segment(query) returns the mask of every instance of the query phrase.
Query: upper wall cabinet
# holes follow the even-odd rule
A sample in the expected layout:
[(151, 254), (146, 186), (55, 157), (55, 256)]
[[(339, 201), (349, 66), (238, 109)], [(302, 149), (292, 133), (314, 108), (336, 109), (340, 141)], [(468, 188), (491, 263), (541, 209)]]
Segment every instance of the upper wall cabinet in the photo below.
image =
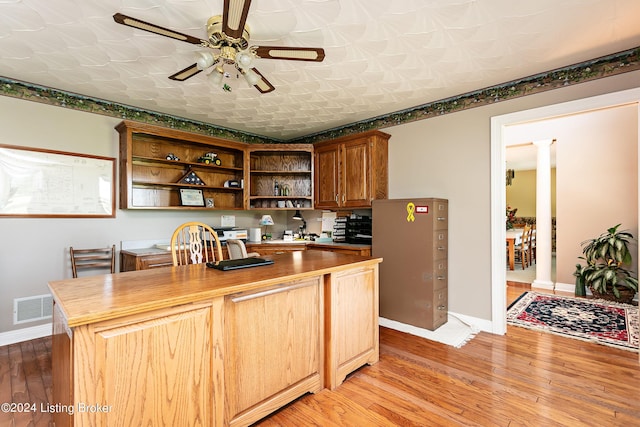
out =
[(124, 121), (115, 127), (120, 135), (120, 208), (135, 209), (220, 209), (228, 210), (245, 208), (244, 184), (246, 144), (233, 142), (211, 137), (129, 121)]
[(386, 199), (388, 195), (388, 142), (390, 135), (380, 131), (370, 131), (363, 133), (315, 144), (314, 149), (315, 179), (314, 188), (315, 208), (320, 209), (363, 208), (370, 208), (372, 199)]
[(256, 145), (248, 147), (249, 161), (249, 208), (292, 209), (311, 209), (313, 205), (313, 146), (308, 144), (279, 144), (277, 145)]

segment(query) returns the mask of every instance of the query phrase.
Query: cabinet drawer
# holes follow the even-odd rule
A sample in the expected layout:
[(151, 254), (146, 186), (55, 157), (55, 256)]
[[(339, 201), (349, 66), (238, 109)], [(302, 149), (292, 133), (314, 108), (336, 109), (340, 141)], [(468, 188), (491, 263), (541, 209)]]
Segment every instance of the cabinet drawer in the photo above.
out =
[(433, 237), (433, 255), (435, 260), (447, 259), (448, 255), (448, 231), (444, 230), (439, 230), (434, 232)]
[(434, 215), (434, 230), (444, 230), (448, 229), (448, 202), (441, 200), (436, 200), (433, 207)]
[(434, 330), (438, 327), (447, 322), (448, 310), (448, 290), (446, 287), (445, 289), (435, 290), (433, 293), (433, 299), (430, 306), (427, 311)]
[(122, 272), (164, 267), (169, 267), (173, 265), (172, 260), (172, 256), (170, 252), (165, 252), (153, 254), (137, 254), (126, 251), (121, 251), (121, 258), (120, 271)]
[(371, 248), (363, 247), (349, 248), (351, 247), (332, 247), (314, 244), (310, 244), (306, 246), (308, 250), (321, 250), (330, 252), (341, 253), (345, 254), (367, 256), (371, 256)]
[(446, 288), (448, 285), (448, 280), (447, 259), (437, 260), (430, 261), (425, 265), (426, 267), (422, 274), (422, 282), (421, 286), (424, 286), (424, 291), (430, 296), (433, 291)]
[(303, 244), (292, 244), (288, 245), (284, 244), (264, 244), (260, 245), (255, 245), (247, 246), (247, 252), (256, 252), (260, 254), (260, 256), (270, 255), (274, 255), (292, 252), (298, 251), (302, 251), (306, 250), (306, 246)]
[(169, 267), (173, 266), (172, 256), (170, 252), (166, 254), (154, 255), (149, 255), (140, 258), (140, 268), (138, 269), (144, 270), (148, 269), (165, 267)]
[(448, 264), (446, 259), (434, 261), (434, 267), (433, 288), (435, 292), (435, 290), (446, 289), (448, 286)]

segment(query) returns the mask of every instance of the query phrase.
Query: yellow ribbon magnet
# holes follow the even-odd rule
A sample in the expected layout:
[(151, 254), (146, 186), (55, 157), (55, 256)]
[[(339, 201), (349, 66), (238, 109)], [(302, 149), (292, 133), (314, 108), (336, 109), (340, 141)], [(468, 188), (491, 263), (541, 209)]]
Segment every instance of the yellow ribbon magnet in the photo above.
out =
[(414, 217), (415, 208), (415, 204), (411, 202), (409, 202), (406, 207), (408, 215), (407, 218), (407, 222), (411, 222), (415, 221), (415, 215)]

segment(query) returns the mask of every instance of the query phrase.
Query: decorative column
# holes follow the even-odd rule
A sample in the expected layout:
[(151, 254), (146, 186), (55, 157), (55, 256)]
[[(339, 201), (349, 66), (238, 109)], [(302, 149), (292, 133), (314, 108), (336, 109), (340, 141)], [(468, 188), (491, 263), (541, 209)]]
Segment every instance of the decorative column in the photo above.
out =
[(551, 279), (552, 257), (552, 223), (551, 200), (551, 158), (550, 149), (553, 139), (547, 139), (533, 142), (537, 149), (536, 198), (536, 278), (532, 284), (532, 288), (554, 289), (554, 284)]

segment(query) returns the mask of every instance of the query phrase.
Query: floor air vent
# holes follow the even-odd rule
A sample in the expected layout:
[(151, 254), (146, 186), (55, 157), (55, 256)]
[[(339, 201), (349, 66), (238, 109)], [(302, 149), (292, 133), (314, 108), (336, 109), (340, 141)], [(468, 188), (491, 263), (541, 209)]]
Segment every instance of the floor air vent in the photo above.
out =
[(52, 317), (52, 296), (49, 294), (40, 295), (14, 299), (14, 324), (49, 319)]

